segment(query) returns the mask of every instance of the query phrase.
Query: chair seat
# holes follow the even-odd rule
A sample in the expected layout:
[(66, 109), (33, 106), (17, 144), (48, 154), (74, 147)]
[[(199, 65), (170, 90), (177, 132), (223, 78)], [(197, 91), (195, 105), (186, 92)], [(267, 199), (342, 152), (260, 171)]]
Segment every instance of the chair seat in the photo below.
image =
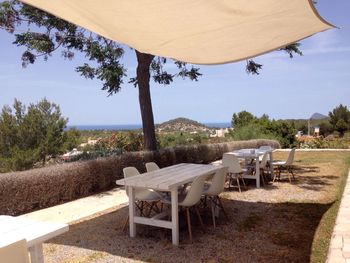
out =
[(284, 161), (277, 161), (272, 163), (274, 164), (272, 165), (284, 165), (287, 163)]
[(146, 189), (142, 189), (138, 190), (138, 188), (135, 193), (135, 198), (138, 200), (147, 201), (151, 202), (152, 201), (158, 201), (163, 199), (165, 197), (160, 193), (152, 190)]
[[(186, 197), (187, 193), (183, 194), (179, 194), (178, 197), (178, 205), (181, 206), (181, 204)], [(171, 197), (169, 196), (165, 196), (162, 200), (161, 198), (161, 202), (165, 203), (166, 204), (171, 204)]]

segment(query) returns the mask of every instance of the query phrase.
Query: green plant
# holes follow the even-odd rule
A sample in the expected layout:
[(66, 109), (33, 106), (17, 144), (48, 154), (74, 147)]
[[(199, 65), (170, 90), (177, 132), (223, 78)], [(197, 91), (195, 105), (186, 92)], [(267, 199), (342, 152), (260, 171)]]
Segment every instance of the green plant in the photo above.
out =
[(0, 168), (2, 171), (21, 170), (32, 168), (35, 163), (41, 161), (44, 165), (48, 158), (54, 157), (63, 152), (69, 147), (73, 147), (77, 142), (77, 132), (64, 132), (68, 119), (62, 117), (59, 106), (44, 99), (36, 104), (30, 104), (27, 109), (20, 101), (16, 100), (13, 105), (13, 109), (8, 106), (4, 106), (0, 115)]

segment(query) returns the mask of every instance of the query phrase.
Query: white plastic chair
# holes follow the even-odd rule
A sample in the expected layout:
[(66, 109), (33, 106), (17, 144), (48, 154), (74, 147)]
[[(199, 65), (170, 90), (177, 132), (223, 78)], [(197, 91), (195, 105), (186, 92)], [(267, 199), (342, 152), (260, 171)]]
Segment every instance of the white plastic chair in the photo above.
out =
[(217, 171), (213, 177), (210, 185), (209, 186), (208, 184), (206, 188), (205, 186), (202, 194), (206, 197), (205, 198), (209, 197), (211, 204), (211, 208), (213, 224), (214, 228), (216, 227), (215, 216), (215, 209), (216, 207), (220, 207), (225, 215), (226, 219), (228, 219), (228, 217), (226, 211), (225, 211), (220, 198), (218, 195), (224, 191), (225, 182), (226, 176), (228, 169), (227, 167), (223, 167), (223, 168)]
[(238, 189), (239, 189), (239, 192), (241, 192), (241, 189), (239, 180), (241, 179), (242, 181), (244, 186), (245, 186), (245, 182), (242, 175), (243, 174), (243, 170), (240, 164), (238, 159), (235, 155), (231, 154), (224, 154), (222, 160), (222, 165), (226, 167), (228, 167), (229, 183), (229, 189), (231, 186), (232, 180), (236, 180)]
[(147, 172), (151, 172), (157, 170), (159, 170), (160, 169), (158, 165), (154, 162), (149, 162), (145, 164)]
[(293, 168), (293, 164), (295, 152), (295, 148), (293, 148), (289, 153), (288, 157), (286, 161), (277, 161), (273, 162), (273, 165), (276, 166), (276, 167), (278, 171), (278, 175), (276, 172), (273, 179), (273, 183), (275, 180), (277, 175), (278, 176), (280, 180), (280, 178), (282, 170), (287, 169), (289, 182), (291, 182), (291, 178), (290, 174), (292, 175), (293, 179), (295, 179), (294, 177)]
[[(261, 151), (270, 151), (274, 149), (270, 146), (268, 145), (267, 145), (263, 145), (259, 147), (258, 150)], [(264, 156), (259, 156), (259, 161), (262, 161), (262, 157)], [(268, 155), (267, 159), (268, 161), (270, 160), (270, 156)]]
[(0, 262), (7, 263), (29, 263), (29, 257), (27, 249), (27, 243), (25, 239), (13, 242), (3, 245), (5, 244), (0, 244), (1, 245), (0, 250)]
[(267, 165), (269, 154), (266, 152), (265, 152), (262, 157), (261, 162), (259, 164), (260, 173), (262, 180), (262, 182), (265, 186), (265, 181), (267, 178), (265, 176), (265, 172)]
[[(205, 174), (204, 176), (200, 176), (196, 177), (189, 187), (188, 192), (184, 195), (179, 195), (178, 200), (178, 206), (185, 207), (186, 211), (188, 229), (190, 241), (192, 244), (192, 234), (191, 225), (190, 212), (189, 208), (194, 207), (196, 213), (203, 229), (204, 229), (204, 225), (200, 215), (199, 212), (198, 207), (195, 205), (200, 201), (202, 194), (203, 190), (205, 181), (207, 177)], [(164, 199), (161, 201), (167, 204), (171, 204), (171, 200), (167, 199)]]
[[(143, 215), (149, 216), (153, 210), (156, 212), (160, 212), (158, 211), (157, 202), (158, 202), (163, 198), (162, 195), (157, 192), (150, 189), (139, 188), (135, 188), (135, 195), (136, 207), (139, 209), (141, 216)], [(127, 178), (138, 175), (140, 174), (138, 170), (134, 167), (127, 167), (123, 169), (124, 178)], [(144, 212), (144, 206), (148, 206), (149, 210), (148, 214), (146, 215)], [(128, 216), (123, 226), (123, 230), (125, 229), (128, 222), (129, 217)], [(129, 196), (128, 190), (126, 190), (126, 194)]]

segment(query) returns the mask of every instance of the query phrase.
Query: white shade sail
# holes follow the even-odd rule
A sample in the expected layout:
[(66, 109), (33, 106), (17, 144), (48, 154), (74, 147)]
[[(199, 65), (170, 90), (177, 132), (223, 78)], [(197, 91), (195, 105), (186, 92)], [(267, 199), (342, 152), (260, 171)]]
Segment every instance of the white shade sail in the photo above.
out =
[(256, 56), (285, 46), (319, 32), (334, 27), (319, 16), (310, 0), (97, 0), (20, 0), (23, 2), (34, 6), (105, 37), (127, 45), (141, 52), (171, 58), (182, 61), (197, 64), (219, 64), (237, 61)]

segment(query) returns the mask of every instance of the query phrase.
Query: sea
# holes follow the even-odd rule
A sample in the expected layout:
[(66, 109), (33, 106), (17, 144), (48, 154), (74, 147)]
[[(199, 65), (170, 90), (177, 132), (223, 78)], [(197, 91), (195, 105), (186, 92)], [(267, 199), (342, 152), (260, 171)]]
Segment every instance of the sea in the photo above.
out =
[[(67, 128), (68, 130), (74, 128), (78, 130), (84, 131), (85, 130), (115, 130), (119, 131), (128, 130), (137, 130), (142, 128), (142, 124), (125, 124), (121, 125), (68, 125)], [(205, 126), (213, 128), (227, 128), (231, 127), (231, 123), (227, 122), (221, 122), (217, 123), (203, 123)]]

